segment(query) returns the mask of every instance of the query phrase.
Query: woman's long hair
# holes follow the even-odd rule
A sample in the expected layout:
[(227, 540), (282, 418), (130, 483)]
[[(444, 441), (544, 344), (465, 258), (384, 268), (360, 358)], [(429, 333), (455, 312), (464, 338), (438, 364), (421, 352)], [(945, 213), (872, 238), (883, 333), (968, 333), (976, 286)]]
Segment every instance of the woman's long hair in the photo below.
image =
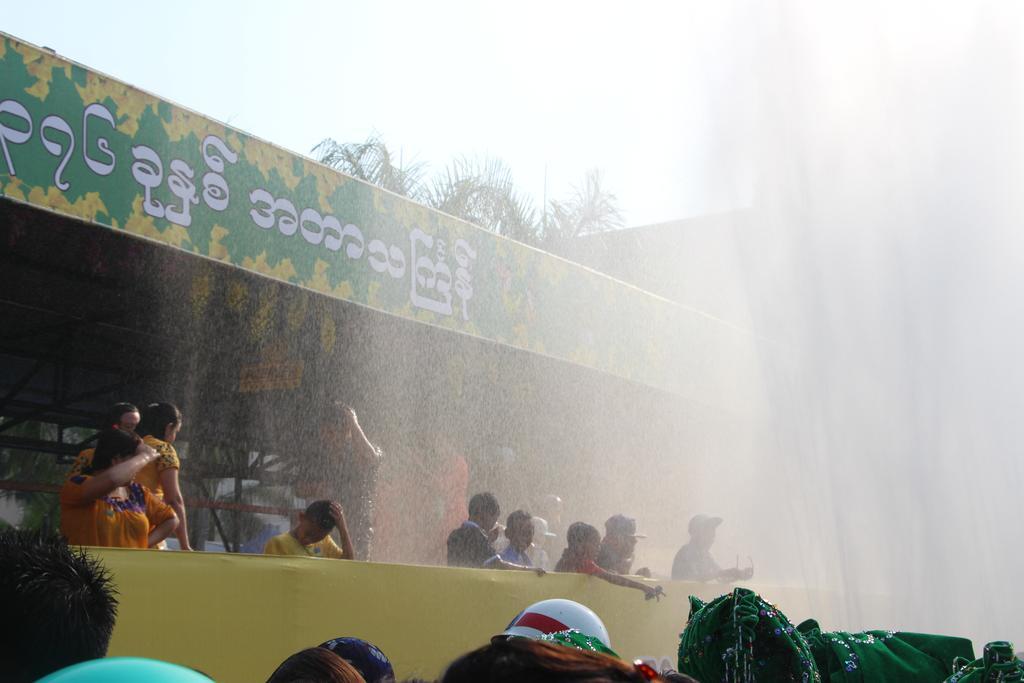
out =
[(91, 464), (83, 469), (84, 474), (92, 475), (103, 471), (110, 467), (114, 459), (128, 457), (134, 454), (141, 440), (136, 434), (113, 428), (109, 428), (100, 433), (93, 456)]
[(177, 406), (171, 403), (154, 403), (145, 407), (142, 413), (140, 423), (137, 431), (140, 436), (150, 436), (163, 441), (166, 436), (166, 430), (168, 426), (178, 424), (183, 417)]

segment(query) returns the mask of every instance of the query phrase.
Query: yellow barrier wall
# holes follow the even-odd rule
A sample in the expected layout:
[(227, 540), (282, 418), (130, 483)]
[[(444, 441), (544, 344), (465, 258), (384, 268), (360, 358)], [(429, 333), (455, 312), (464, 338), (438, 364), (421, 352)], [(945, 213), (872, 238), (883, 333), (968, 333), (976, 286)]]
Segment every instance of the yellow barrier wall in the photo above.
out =
[[(587, 604), (605, 620), (616, 650), (624, 657), (675, 658), (678, 635), (687, 618), (689, 593), (709, 599), (728, 590), (728, 586), (674, 582), (662, 583), (669, 596), (659, 602), (645, 601), (639, 591), (617, 587), (587, 576), (461, 569), (229, 554), (161, 552), (123, 549), (92, 549), (113, 573), (120, 595), (120, 608), (110, 654), (146, 656), (194, 667), (225, 683), (263, 682), (278, 664), (290, 654), (336, 636), (354, 635), (376, 643), (391, 658), (399, 678), (417, 676), (434, 679), (453, 658), (485, 643), (528, 604), (545, 598), (566, 597)], [(806, 591), (773, 589), (766, 595), (796, 620), (809, 615)]]

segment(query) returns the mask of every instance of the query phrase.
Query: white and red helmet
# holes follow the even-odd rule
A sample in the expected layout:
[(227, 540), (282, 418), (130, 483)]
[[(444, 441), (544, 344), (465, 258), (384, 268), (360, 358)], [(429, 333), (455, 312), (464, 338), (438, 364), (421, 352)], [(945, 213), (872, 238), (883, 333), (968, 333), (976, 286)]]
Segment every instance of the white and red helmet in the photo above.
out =
[(568, 599), (549, 599), (532, 604), (513, 619), (502, 635), (535, 638), (543, 635), (572, 629), (577, 630), (588, 636), (596, 638), (610, 648), (611, 642), (609, 634), (604, 624), (595, 612), (584, 605)]

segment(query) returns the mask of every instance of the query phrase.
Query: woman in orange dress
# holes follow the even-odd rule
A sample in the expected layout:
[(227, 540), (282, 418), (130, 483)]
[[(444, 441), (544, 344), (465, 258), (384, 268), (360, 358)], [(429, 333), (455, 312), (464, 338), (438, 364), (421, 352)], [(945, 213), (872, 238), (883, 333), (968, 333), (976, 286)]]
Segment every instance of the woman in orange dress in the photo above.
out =
[(117, 429), (111, 429), (102, 433), (97, 442), (91, 465), (66, 481), (60, 492), (61, 514), (61, 531), (71, 545), (148, 548), (155, 546), (174, 531), (179, 523), (174, 511), (133, 478), (144, 468), (160, 456), (134, 434)]
[(174, 510), (179, 520), (179, 525), (176, 532), (180, 550), (192, 551), (188, 536), (185, 505), (179, 483), (180, 460), (173, 445), (182, 425), (182, 413), (173, 403), (153, 403), (144, 408), (138, 429), (138, 433), (146, 444), (157, 452), (159, 457), (146, 467), (137, 475), (136, 480), (146, 486), (157, 496)]

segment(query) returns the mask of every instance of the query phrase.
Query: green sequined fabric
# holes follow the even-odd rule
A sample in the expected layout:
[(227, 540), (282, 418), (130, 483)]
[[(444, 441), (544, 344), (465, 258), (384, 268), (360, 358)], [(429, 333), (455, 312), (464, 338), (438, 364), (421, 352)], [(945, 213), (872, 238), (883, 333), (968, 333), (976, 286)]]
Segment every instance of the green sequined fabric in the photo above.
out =
[(1024, 681), (1024, 663), (1014, 655), (1012, 643), (1005, 641), (996, 641), (986, 644), (982, 657), (974, 661), (960, 660), (954, 666), (956, 672), (944, 681), (946, 683), (1016, 683)]
[[(708, 603), (691, 596), (690, 618), (680, 640), (678, 670), (707, 683), (738, 683), (786, 681), (840, 683), (954, 683), (961, 680), (971, 683), (986, 681), (1024, 681), (1024, 678), (965, 678), (977, 669), (978, 662), (973, 662), (973, 647), (968, 639), (945, 636), (891, 631), (841, 632), (822, 632), (815, 620), (807, 620), (795, 629), (783, 613), (748, 589), (739, 588)], [(993, 666), (1003, 666), (999, 671), (1010, 671), (1010, 660), (1003, 651)], [(961, 663), (963, 679), (950, 679), (956, 662)]]
[(815, 620), (807, 620), (797, 627), (808, 642), (823, 680), (835, 683), (888, 682), (942, 683), (952, 673), (954, 663), (958, 658), (973, 659), (973, 647), (969, 639), (948, 636), (890, 631), (840, 632), (822, 632)]
[(574, 629), (542, 635), (537, 639), (556, 643), (581, 650), (595, 652), (608, 655), (619, 658), (618, 654), (602, 642), (598, 638), (586, 635), (579, 631)]
[(765, 601), (748, 589), (736, 588), (732, 593), (724, 595), (706, 604), (692, 595), (689, 620), (681, 636), (678, 657), (677, 670), (707, 683), (749, 683), (755, 681), (767, 681), (811, 683), (821, 680), (808, 644), (802, 635), (775, 606)]

